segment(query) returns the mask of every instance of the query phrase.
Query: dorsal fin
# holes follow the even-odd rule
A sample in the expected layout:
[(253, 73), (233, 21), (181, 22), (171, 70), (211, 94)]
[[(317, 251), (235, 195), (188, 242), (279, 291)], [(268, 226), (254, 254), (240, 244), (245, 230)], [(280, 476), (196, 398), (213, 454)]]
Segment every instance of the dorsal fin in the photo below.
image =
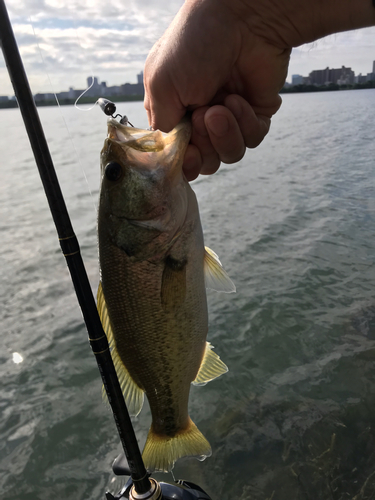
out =
[(225, 373), (228, 371), (228, 367), (223, 362), (217, 354), (212, 351), (213, 347), (209, 342), (206, 342), (206, 348), (204, 356), (199, 370), (197, 375), (195, 379), (192, 383), (195, 385), (203, 385)]
[[(97, 296), (97, 307), (103, 328), (105, 332), (110, 346), (112, 359), (116, 370), (117, 375), (125, 400), (129, 413), (132, 417), (138, 415), (142, 408), (144, 399), (144, 391), (134, 382), (122, 361), (117, 350), (109, 317), (101, 282), (99, 284)], [(106, 394), (103, 386), (102, 392), (105, 399), (106, 399)]]
[(204, 264), (204, 274), (206, 287), (220, 292), (230, 293), (236, 291), (236, 287), (222, 266), (217, 254), (207, 247), (205, 247)]

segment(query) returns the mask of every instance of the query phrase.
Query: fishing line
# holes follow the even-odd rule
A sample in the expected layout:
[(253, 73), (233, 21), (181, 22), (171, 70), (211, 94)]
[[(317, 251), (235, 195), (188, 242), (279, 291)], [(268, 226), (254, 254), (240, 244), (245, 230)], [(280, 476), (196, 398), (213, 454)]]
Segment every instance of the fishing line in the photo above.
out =
[[(97, 202), (92, 193), (89, 182), (75, 144), (74, 140), (64, 116), (62, 111), (61, 106), (50, 77), (38, 40), (31, 17), (29, 16), (28, 20), (32, 28), (35, 39), (39, 52), (46, 73), (48, 78), (49, 84), (51, 88), (55, 98), (57, 105), (59, 109), (60, 115), (64, 123), (66, 129), (68, 133), (69, 138), (74, 150), (76, 158), (81, 169), (92, 201), (94, 206), (95, 213), (97, 213)], [(77, 99), (74, 106), (81, 111), (85, 111), (86, 109), (79, 108), (76, 104), (78, 100), (83, 94), (83, 92)], [(88, 91), (92, 86), (94, 82), (94, 78), (92, 75), (92, 82), (89, 88), (84, 91), (84, 93)], [(83, 46), (80, 44), (76, 28), (75, 29), (77, 38), (81, 48)]]
[[(91, 79), (91, 85), (78, 96), (74, 104), (75, 108), (81, 111), (90, 111), (94, 108), (97, 103), (98, 102), (93, 103), (95, 104), (89, 108), (80, 108), (77, 104), (81, 97), (93, 87), (94, 83), (94, 75), (93, 68), (90, 67)], [(73, 18), (74, 29), (78, 44), (79, 45), (82, 50), (83, 48), (78, 32), (78, 30), (76, 24), (76, 20)]]
[(91, 85), (78, 96), (74, 104), (74, 106), (77, 110), (82, 111), (90, 111), (94, 108), (97, 103), (97, 101), (94, 103), (92, 107), (88, 108), (80, 108), (77, 104), (79, 100), (82, 96), (92, 88), (94, 84), (94, 77), (92, 73), (91, 80), (92, 80)]
[[(74, 104), (75, 108), (80, 111), (90, 111), (97, 105), (99, 105), (103, 112), (108, 116), (112, 116), (112, 118), (120, 117), (120, 123), (134, 127), (129, 121), (126, 115), (123, 116), (118, 114), (115, 116), (113, 116), (116, 111), (116, 106), (110, 101), (102, 97), (97, 100), (90, 108), (82, 108), (77, 105), (78, 101), (82, 98), (82, 96), (92, 88), (94, 84), (94, 74), (91, 67), (91, 85), (79, 95)], [(78, 44), (80, 45), (81, 49), (83, 49), (81, 41), (79, 37), (78, 30), (76, 26), (76, 22), (73, 18), (73, 22)]]

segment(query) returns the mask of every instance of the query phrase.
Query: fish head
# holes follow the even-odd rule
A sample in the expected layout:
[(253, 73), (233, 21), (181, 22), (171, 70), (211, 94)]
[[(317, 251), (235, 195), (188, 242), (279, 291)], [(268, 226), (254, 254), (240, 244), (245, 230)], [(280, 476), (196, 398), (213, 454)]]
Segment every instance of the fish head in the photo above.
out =
[(132, 247), (132, 256), (156, 253), (160, 251), (172, 240), (183, 224), (188, 210), (188, 184), (183, 174), (182, 165), (185, 151), (190, 138), (191, 128), (190, 121), (185, 119), (167, 135), (159, 130), (153, 131), (138, 129), (123, 125), (111, 118), (108, 122), (108, 134), (101, 155), (101, 189), (99, 209), (99, 223), (105, 221), (106, 229), (113, 243), (123, 248)]

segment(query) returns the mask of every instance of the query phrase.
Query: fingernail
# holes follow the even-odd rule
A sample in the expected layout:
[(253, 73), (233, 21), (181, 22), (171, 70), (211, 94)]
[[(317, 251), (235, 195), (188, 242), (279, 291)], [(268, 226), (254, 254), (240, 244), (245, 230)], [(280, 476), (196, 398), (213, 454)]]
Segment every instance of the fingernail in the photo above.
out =
[(211, 132), (218, 137), (221, 137), (225, 135), (229, 130), (229, 123), (228, 119), (224, 116), (218, 115), (213, 115), (215, 116), (211, 116), (209, 121), (208, 126)]

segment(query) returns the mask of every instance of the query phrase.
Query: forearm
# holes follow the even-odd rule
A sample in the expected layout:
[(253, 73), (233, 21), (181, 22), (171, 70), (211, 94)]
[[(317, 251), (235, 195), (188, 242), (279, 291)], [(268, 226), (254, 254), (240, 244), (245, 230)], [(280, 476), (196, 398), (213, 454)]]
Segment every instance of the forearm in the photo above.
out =
[(271, 43), (284, 48), (291, 47), (296, 47), (334, 33), (367, 27), (375, 25), (375, 7), (372, 0), (213, 0), (226, 2), (234, 8), (253, 32), (260, 36), (267, 38)]
[(316, 3), (320, 4), (318, 8), (320, 12), (320, 21), (315, 28), (318, 36), (318, 38), (338, 32), (345, 31), (367, 27), (375, 25), (375, 8), (372, 0), (320, 0)]

